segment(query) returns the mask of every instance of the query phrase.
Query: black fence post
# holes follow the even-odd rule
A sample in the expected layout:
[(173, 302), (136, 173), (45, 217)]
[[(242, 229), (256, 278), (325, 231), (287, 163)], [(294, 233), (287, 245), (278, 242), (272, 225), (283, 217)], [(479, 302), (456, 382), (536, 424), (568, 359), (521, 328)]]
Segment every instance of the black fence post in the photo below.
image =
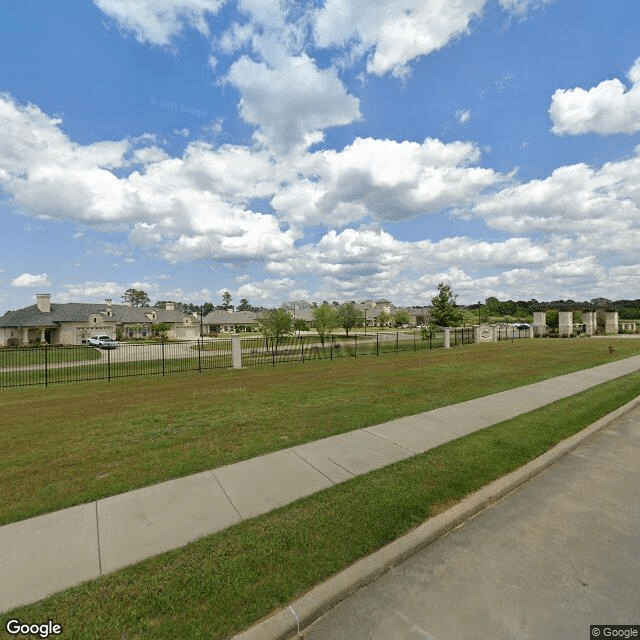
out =
[(414, 353), (416, 350), (416, 332), (414, 331), (413, 335), (414, 339), (413, 341)]
[(357, 357), (357, 334), (354, 334), (354, 357)]
[(45, 342), (44, 347), (44, 351), (45, 371), (45, 387), (48, 387), (48, 354), (47, 345)]
[(379, 356), (379, 333), (376, 333), (376, 355)]
[(202, 355), (203, 342), (201, 338), (198, 341), (198, 370), (200, 374), (202, 371), (201, 359)]
[(399, 332), (396, 332), (396, 351), (398, 354), (399, 350)]
[(107, 360), (108, 370), (107, 372), (108, 374), (107, 378), (110, 383), (111, 379), (111, 360), (110, 356), (111, 350), (107, 348)]
[(303, 364), (304, 362), (304, 339), (302, 335), (300, 336), (301, 346), (301, 357)]
[(165, 373), (165, 344), (164, 337), (162, 337), (161, 340), (161, 346), (162, 366), (162, 374), (164, 377)]
[(334, 359), (333, 358), (333, 335), (330, 336), (331, 341), (330, 354), (330, 360)]

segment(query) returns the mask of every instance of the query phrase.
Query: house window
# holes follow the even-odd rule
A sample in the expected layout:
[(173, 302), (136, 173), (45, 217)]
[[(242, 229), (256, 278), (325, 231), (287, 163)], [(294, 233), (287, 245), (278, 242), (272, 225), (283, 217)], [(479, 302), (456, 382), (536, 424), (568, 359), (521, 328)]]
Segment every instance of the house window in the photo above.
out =
[(97, 317), (96, 319), (94, 316), (93, 321), (94, 324), (97, 323)]

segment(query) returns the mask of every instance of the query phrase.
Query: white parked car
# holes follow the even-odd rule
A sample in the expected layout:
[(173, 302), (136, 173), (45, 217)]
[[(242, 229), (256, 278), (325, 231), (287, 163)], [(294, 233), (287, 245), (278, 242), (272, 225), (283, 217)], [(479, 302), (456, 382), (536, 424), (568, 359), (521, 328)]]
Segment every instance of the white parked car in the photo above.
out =
[(119, 342), (113, 340), (110, 336), (106, 335), (91, 336), (86, 342), (91, 345), (103, 349), (116, 349), (120, 347)]

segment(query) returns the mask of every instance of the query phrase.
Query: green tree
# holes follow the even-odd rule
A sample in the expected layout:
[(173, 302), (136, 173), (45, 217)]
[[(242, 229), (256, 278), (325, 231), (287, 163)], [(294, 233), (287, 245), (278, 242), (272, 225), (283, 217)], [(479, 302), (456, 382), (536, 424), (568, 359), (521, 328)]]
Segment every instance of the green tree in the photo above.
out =
[(293, 329), (292, 317), (285, 309), (280, 308), (270, 310), (262, 314), (258, 319), (259, 328), (267, 341), (270, 337), (273, 341), (274, 349), (277, 350), (278, 344), (281, 338), (286, 335), (292, 333)]
[(411, 317), (408, 311), (404, 309), (398, 309), (393, 316), (393, 320), (397, 328), (402, 325), (411, 323)]
[(340, 325), (336, 310), (326, 302), (313, 310), (313, 325), (320, 338), (322, 346), (324, 346), (325, 337)]
[(127, 289), (121, 297), (125, 304), (129, 304), (134, 307), (150, 306), (150, 299), (146, 292), (131, 288)]
[(240, 303), (237, 307), (238, 312), (239, 311), (248, 311), (252, 308), (249, 302), (246, 298), (242, 298), (244, 299), (241, 299)]
[(391, 314), (387, 313), (387, 312), (383, 310), (379, 312), (377, 319), (378, 325), (381, 327), (386, 327), (392, 321), (392, 317)]
[(171, 330), (171, 324), (164, 322), (158, 323), (153, 326), (153, 330), (155, 334), (161, 338), (162, 340), (166, 340), (168, 332)]
[(546, 323), (547, 327), (552, 328), (559, 328), (559, 314), (557, 310), (550, 310), (546, 312)]
[(303, 319), (301, 318), (297, 318), (294, 323), (293, 327), (295, 331), (298, 331), (298, 335), (300, 335), (302, 331), (308, 331), (309, 327), (308, 323)]
[(457, 307), (456, 302), (457, 294), (454, 294), (450, 286), (441, 282), (438, 285), (438, 295), (432, 299), (431, 322), (438, 327), (455, 327), (460, 326), (463, 322), (463, 315), (461, 310)]
[(485, 299), (485, 304), (484, 311), (487, 316), (498, 316), (502, 315), (502, 303), (495, 297), (489, 297)]
[(462, 310), (462, 324), (467, 325), (473, 325), (477, 324), (478, 320), (477, 314), (470, 310), (466, 309), (467, 310)]
[(340, 306), (337, 311), (339, 326), (343, 327), (348, 337), (350, 329), (362, 325), (364, 321), (363, 313), (356, 308), (353, 303), (347, 303)]
[(232, 300), (232, 297), (229, 291), (225, 291), (222, 295), (222, 300), (223, 306), (225, 310), (232, 306), (231, 304)]

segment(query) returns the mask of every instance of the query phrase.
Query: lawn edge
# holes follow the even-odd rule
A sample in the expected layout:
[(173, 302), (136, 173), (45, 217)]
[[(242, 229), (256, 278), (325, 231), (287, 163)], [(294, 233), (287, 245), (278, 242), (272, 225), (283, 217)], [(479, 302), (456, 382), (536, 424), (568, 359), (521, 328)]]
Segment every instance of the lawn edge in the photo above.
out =
[(408, 558), (502, 499), (540, 474), (622, 416), (640, 404), (640, 396), (637, 397), (556, 445), (540, 456), (512, 472), (492, 482), (461, 500), (458, 504), (426, 521), (411, 531), (355, 563), (316, 586), (284, 608), (269, 615), (249, 628), (233, 636), (233, 640), (289, 640), (303, 637), (300, 633), (329, 610), (360, 589), (370, 584)]

